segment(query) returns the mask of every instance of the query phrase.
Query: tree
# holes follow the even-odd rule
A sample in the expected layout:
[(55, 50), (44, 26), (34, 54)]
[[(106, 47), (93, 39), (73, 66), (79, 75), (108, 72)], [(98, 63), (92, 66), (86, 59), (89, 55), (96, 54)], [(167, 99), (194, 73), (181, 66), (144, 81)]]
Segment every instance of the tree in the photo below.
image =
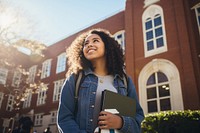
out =
[[(30, 37), (34, 30), (35, 30), (33, 21), (27, 18), (27, 16), (24, 11), (21, 10), (7, 1), (3, 0), (4, 1), (0, 1), (0, 69), (2, 69), (2, 71), (6, 70), (8, 74), (7, 77), (7, 81), (4, 85), (3, 88), (7, 90), (6, 92), (11, 94), (15, 96), (15, 103), (16, 105), (27, 96), (27, 90), (32, 90), (33, 92), (37, 92), (37, 90), (42, 83), (39, 81), (36, 83), (31, 83), (27, 82), (27, 79), (29, 75), (29, 71), (27, 69), (28, 65), (21, 60), (21, 58), (28, 60), (33, 56), (37, 58), (37, 59), (41, 59), (43, 56), (42, 51), (46, 49), (45, 45), (39, 42), (34, 40), (34, 41), (26, 39), (22, 32), (26, 32), (26, 37)], [(18, 79), (16, 79), (16, 86), (12, 84), (15, 72), (18, 72)], [(40, 71), (39, 69), (36, 75), (40, 77)], [(1, 70), (0, 73), (1, 75)]]

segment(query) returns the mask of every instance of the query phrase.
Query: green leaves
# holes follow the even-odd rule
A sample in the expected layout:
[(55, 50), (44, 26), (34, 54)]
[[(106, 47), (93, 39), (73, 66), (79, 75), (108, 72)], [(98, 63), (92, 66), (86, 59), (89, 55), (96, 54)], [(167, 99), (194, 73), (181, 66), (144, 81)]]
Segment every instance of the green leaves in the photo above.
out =
[(196, 110), (192, 111), (190, 110), (186, 110), (184, 111), (167, 111), (151, 114), (146, 115), (144, 121), (143, 121), (141, 126), (142, 128), (142, 132), (145, 133), (189, 133), (187, 132), (194, 133), (199, 133), (200, 131), (200, 110)]

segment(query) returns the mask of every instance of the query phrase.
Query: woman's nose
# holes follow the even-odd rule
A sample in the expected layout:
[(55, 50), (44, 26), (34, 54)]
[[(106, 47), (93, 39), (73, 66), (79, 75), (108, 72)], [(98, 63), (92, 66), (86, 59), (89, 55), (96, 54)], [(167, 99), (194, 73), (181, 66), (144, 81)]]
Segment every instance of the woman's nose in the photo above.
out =
[(88, 48), (93, 46), (93, 44), (92, 43), (88, 43)]

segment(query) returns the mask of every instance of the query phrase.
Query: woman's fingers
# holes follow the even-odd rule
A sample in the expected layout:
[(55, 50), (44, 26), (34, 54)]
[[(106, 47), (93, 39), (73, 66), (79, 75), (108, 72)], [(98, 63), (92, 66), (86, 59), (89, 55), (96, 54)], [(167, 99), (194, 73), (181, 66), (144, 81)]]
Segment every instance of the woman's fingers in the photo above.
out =
[(98, 119), (99, 120), (98, 124), (101, 129), (116, 129), (121, 127), (122, 125), (122, 120), (120, 116), (113, 114), (109, 112), (102, 111), (101, 110), (100, 115)]
[(100, 121), (99, 120), (98, 126), (99, 124), (99, 128), (104, 129), (108, 129), (109, 127), (107, 121), (102, 121), (104, 120)]

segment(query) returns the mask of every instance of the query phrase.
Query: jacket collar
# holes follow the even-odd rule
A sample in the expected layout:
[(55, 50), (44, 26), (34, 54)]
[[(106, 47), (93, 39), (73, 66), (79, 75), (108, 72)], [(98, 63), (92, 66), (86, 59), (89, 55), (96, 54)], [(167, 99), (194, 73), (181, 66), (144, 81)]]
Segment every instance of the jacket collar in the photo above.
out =
[[(94, 72), (89, 68), (83, 70), (85, 75), (94, 74)], [(119, 79), (123, 80), (123, 76), (122, 78), (119, 74), (115, 74), (114, 76), (114, 80), (116, 78), (121, 78)]]

